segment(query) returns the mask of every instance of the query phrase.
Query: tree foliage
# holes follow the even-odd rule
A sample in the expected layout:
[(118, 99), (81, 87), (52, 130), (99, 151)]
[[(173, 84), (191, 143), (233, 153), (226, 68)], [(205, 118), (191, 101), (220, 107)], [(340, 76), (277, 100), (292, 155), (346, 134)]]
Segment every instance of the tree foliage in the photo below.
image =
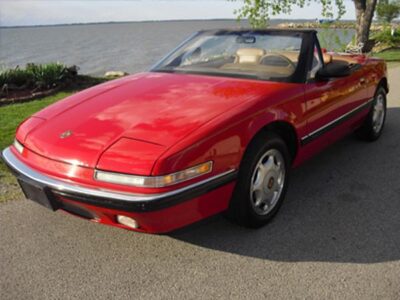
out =
[[(299, 8), (303, 8), (310, 5), (313, 1), (322, 4), (322, 15), (327, 18), (334, 18), (339, 19), (345, 14), (345, 7), (344, 0), (268, 0), (228, 0), (231, 1), (239, 1), (243, 3), (242, 7), (235, 11), (236, 14), (239, 20), (244, 18), (249, 20), (251, 26), (257, 28), (267, 27), (270, 16), (275, 16), (282, 13), (286, 14), (290, 14), (295, 7)], [(356, 12), (356, 34), (355, 43), (363, 45), (362, 51), (369, 51), (368, 46), (370, 30), (375, 11), (376, 10), (377, 0), (353, 0)], [(310, 12), (310, 18), (315, 18), (316, 12)], [(336, 8), (337, 14), (334, 13), (334, 8)]]
[(396, 18), (400, 15), (400, 1), (399, 1), (380, 0), (377, 6), (377, 15), (379, 20), (385, 22), (390, 23)]
[[(243, 1), (243, 6), (235, 12), (239, 20), (247, 17), (252, 27), (259, 28), (266, 27), (271, 16), (275, 16), (282, 13), (285, 14), (290, 14), (294, 7), (303, 8), (307, 6), (312, 2), (320, 2), (322, 6), (322, 13), (323, 17), (340, 19), (345, 14), (345, 9), (344, 0), (323, 0), (319, 1), (307, 0), (230, 0), (233, 1)], [(337, 7), (337, 15), (334, 17), (334, 7)]]

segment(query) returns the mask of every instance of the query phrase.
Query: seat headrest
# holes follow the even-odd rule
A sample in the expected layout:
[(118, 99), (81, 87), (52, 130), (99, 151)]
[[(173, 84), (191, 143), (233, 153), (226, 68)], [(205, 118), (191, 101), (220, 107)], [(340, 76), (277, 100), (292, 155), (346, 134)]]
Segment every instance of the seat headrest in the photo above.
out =
[(257, 48), (240, 48), (242, 49), (238, 49), (236, 53), (237, 57), (236, 63), (258, 63), (263, 55), (265, 55), (265, 50)]
[(323, 53), (323, 60), (325, 64), (327, 64), (331, 63), (333, 58), (332, 59), (332, 55), (325, 53)]

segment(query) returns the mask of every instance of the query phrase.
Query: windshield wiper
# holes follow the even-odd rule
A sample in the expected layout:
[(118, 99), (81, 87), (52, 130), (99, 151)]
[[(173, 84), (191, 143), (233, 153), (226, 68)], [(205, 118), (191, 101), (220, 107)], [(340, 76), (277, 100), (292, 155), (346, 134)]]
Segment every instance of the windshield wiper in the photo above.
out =
[(160, 68), (158, 69), (154, 69), (151, 71), (157, 72), (170, 73), (174, 73), (178, 72), (174, 69), (166, 68)]

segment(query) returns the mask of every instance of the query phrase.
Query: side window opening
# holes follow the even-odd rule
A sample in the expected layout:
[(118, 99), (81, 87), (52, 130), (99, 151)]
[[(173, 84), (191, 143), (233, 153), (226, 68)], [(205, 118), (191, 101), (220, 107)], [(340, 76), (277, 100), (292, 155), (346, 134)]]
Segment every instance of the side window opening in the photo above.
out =
[(314, 47), (313, 54), (313, 58), (311, 68), (308, 74), (307, 78), (310, 79), (314, 79), (316, 74), (317, 73), (319, 69), (323, 67), (323, 62), (321, 56), (320, 50), (318, 46), (316, 44)]
[(319, 42), (317, 38), (315, 38), (314, 46), (313, 51), (313, 58), (312, 63), (310, 67), (309, 71), (307, 74), (307, 78), (308, 80), (312, 79), (311, 80), (315, 79), (316, 74), (323, 66), (324, 68), (324, 62), (321, 49)]

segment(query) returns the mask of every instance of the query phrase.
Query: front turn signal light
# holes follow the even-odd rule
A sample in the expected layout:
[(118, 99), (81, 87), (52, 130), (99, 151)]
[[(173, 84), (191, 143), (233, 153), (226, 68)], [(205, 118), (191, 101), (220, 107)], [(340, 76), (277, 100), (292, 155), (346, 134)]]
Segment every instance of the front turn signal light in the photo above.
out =
[(177, 184), (182, 182), (187, 181), (211, 172), (212, 170), (213, 164), (212, 160), (199, 165), (174, 173), (162, 176), (142, 176), (119, 173), (97, 170), (95, 171), (94, 178), (99, 181), (102, 181), (110, 183), (139, 187), (150, 188), (156, 188), (165, 187)]

